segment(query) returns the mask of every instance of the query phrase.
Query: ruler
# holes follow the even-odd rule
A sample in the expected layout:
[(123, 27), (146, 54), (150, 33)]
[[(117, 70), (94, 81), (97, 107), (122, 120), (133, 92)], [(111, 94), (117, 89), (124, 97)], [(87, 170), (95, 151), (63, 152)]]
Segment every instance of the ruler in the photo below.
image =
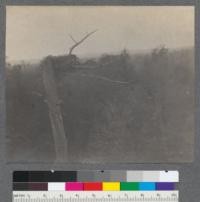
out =
[(62, 191), (13, 191), (13, 202), (178, 202), (179, 194), (178, 196), (178, 191), (123, 191), (88, 191), (72, 191), (68, 192)]

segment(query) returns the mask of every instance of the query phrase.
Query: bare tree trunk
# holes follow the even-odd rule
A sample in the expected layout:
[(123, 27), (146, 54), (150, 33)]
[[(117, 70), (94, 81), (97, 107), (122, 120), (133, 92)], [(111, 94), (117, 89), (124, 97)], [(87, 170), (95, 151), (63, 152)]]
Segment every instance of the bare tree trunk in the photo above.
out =
[(64, 128), (63, 119), (62, 117), (60, 105), (60, 101), (58, 97), (56, 84), (54, 74), (53, 67), (51, 61), (47, 59), (43, 65), (42, 64), (43, 74), (43, 81), (46, 94), (46, 101), (48, 106), (49, 114), (54, 142), (55, 148), (56, 157), (56, 161), (60, 161), (60, 162), (68, 160), (68, 144)]

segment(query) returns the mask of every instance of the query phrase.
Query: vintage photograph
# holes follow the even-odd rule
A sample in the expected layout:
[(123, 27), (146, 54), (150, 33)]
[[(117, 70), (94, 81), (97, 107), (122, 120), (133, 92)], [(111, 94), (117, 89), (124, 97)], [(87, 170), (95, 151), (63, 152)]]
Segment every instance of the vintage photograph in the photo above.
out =
[(6, 102), (7, 124), (7, 156), (8, 162), (16, 162), (33, 163), (37, 162), (86, 163), (171, 163), (191, 162), (194, 160), (195, 113), (195, 83), (194, 10), (194, 6), (6, 6)]

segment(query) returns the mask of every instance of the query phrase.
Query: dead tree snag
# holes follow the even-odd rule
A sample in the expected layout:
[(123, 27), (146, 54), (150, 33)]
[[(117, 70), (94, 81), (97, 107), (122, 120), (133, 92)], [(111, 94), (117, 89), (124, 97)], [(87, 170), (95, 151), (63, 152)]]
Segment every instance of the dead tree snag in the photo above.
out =
[(57, 162), (62, 162), (68, 160), (68, 145), (67, 138), (65, 132), (62, 114), (61, 112), (60, 101), (57, 91), (57, 87), (55, 79), (54, 71), (52, 63), (51, 58), (47, 58), (43, 61), (42, 65), (43, 75), (43, 80), (46, 97), (46, 101), (48, 106), (49, 116), (50, 121), (51, 125), (54, 142), (55, 147), (56, 159)]

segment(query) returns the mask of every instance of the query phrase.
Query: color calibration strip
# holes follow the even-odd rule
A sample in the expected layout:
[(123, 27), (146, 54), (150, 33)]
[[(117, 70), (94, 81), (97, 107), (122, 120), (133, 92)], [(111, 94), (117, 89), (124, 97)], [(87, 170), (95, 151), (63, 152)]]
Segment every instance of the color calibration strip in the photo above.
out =
[(77, 182), (55, 183), (49, 182), (51, 183), (13, 183), (13, 191), (166, 191), (175, 190), (176, 184), (171, 182)]
[(106, 170), (104, 171), (57, 171), (53, 172), (49, 171), (15, 171), (13, 174), (13, 182), (163, 182), (179, 182), (179, 175), (178, 171), (132, 171), (110, 170)]

